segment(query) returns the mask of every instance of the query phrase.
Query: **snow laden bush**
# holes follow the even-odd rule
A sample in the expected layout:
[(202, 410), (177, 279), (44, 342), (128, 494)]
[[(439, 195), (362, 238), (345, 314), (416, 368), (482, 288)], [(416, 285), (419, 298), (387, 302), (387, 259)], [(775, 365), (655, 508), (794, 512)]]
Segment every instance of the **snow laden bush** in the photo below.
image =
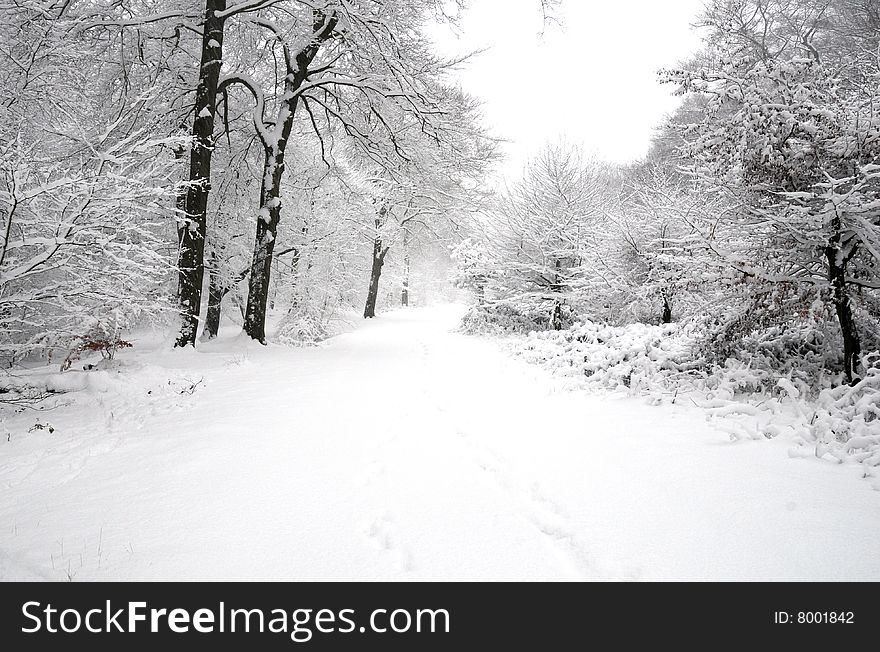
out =
[[(729, 359), (735, 359), (753, 368), (763, 370), (775, 376), (785, 376), (797, 384), (802, 394), (814, 394), (822, 389), (844, 381), (841, 333), (825, 303), (818, 301), (808, 304), (808, 297), (799, 297), (777, 292), (762, 293), (752, 301), (722, 308), (717, 316), (701, 318), (705, 334), (698, 343), (701, 354), (713, 364), (722, 365)], [(870, 342), (876, 349), (880, 343), (873, 337)]]
[(491, 270), (495, 263), (492, 251), (488, 244), (471, 237), (467, 237), (460, 242), (450, 247), (450, 256), (455, 265), (451, 281), (455, 287), (472, 292), (480, 304), (485, 300), (486, 287), (492, 277)]
[[(85, 354), (94, 353), (100, 353), (102, 361), (112, 361), (118, 350), (133, 347), (132, 343), (121, 338), (119, 325), (95, 319), (88, 332), (76, 339), (73, 347), (63, 361), (61, 365), (61, 371), (65, 371), (71, 368), (72, 364)], [(87, 369), (93, 368), (90, 364)]]
[(461, 331), (471, 334), (489, 334), (502, 335), (514, 333), (525, 334), (535, 331), (544, 331), (556, 325), (563, 327), (570, 325), (573, 321), (573, 314), (570, 306), (549, 304), (540, 297), (519, 296), (514, 300), (488, 302), (472, 307), (462, 319)]
[[(853, 386), (843, 385), (821, 391), (816, 404), (816, 409), (808, 426), (799, 433), (805, 444), (815, 443), (817, 455), (831, 455), (841, 460), (854, 459), (872, 467), (880, 466), (880, 368), (873, 366), (868, 368), (865, 377)], [(867, 357), (875, 365), (880, 354), (875, 353)]]
[(310, 303), (291, 310), (280, 322), (276, 334), (276, 338), (279, 343), (289, 346), (306, 346), (313, 345), (325, 339), (331, 335), (329, 319), (332, 315), (324, 304), (323, 309), (312, 303)]
[(615, 326), (587, 321), (578, 323), (563, 331), (533, 331), (515, 350), (527, 361), (541, 364), (559, 374), (578, 378), (582, 385), (611, 389), (619, 387), (664, 389), (670, 385), (669, 376), (687, 376), (694, 370), (704, 368), (704, 362), (693, 358), (695, 333), (679, 324), (652, 325), (636, 324), (625, 326)]

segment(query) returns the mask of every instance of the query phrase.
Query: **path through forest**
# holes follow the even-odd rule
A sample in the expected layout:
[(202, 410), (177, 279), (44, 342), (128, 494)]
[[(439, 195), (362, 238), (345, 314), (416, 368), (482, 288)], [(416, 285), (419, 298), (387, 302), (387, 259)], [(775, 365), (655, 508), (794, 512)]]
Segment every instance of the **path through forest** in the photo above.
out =
[(332, 579), (666, 579), (879, 580), (880, 494), (859, 477), (858, 467), (790, 457), (784, 440), (730, 443), (694, 406), (650, 407), (641, 399), (566, 392), (542, 370), (505, 356), (494, 341), (455, 333), (460, 306), (390, 312), (312, 350), (254, 346), (237, 338), (211, 343), (192, 353), (133, 354), (124, 386), (110, 377), (85, 394), (91, 397), (41, 416), (56, 430), (19, 434), (35, 415), (22, 413), (6, 424), (11, 436), (0, 445), (0, 578), (321, 580)]

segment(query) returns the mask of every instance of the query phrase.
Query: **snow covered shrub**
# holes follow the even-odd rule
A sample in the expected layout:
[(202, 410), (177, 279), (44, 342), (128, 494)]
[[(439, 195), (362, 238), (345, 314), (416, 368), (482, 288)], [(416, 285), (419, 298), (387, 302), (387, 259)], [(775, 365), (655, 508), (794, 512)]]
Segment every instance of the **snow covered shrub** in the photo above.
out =
[(777, 289), (773, 292), (760, 294), (747, 303), (728, 307), (721, 315), (700, 320), (703, 334), (698, 343), (701, 354), (714, 365), (723, 366), (732, 359), (767, 372), (770, 385), (774, 384), (769, 378), (787, 377), (800, 385), (803, 392), (815, 393), (834, 382), (840, 382), (843, 366), (841, 337), (839, 328), (823, 301), (808, 302), (809, 296), (792, 297), (783, 295)]
[(324, 311), (314, 309), (314, 306), (305, 306), (290, 312), (282, 319), (278, 327), (276, 338), (279, 343), (290, 346), (309, 346), (326, 339), (330, 334), (328, 321)]
[[(751, 285), (746, 296), (742, 289), (733, 288), (738, 295), (729, 300), (719, 316), (699, 318), (704, 334), (698, 343), (700, 353), (715, 365), (724, 366), (727, 360), (735, 359), (753, 368), (765, 370), (772, 378), (785, 377), (795, 382), (803, 392), (815, 396), (820, 390), (845, 381), (842, 334), (834, 312), (827, 300), (814, 290), (779, 284), (765, 292)], [(862, 342), (869, 351), (880, 347), (877, 329), (866, 326), (876, 321), (864, 314), (866, 327), (862, 329)]]
[(475, 334), (525, 334), (535, 331), (544, 331), (552, 329), (554, 322), (565, 328), (573, 322), (572, 308), (564, 304), (544, 303), (537, 301), (499, 301), (473, 306), (462, 319), (461, 330), (466, 333)]
[[(867, 368), (865, 377), (853, 386), (843, 385), (823, 390), (819, 395), (813, 419), (800, 433), (806, 442), (815, 442), (818, 457), (828, 453), (841, 460), (850, 458), (870, 466), (880, 466), (880, 368), (873, 366)], [(875, 352), (866, 358), (876, 361), (880, 355)]]
[(103, 360), (113, 360), (118, 349), (132, 348), (131, 342), (121, 339), (119, 325), (99, 321), (95, 321), (87, 333), (74, 339), (74, 345), (61, 364), (61, 371), (67, 371), (74, 362), (80, 358), (83, 353), (99, 352)]
[(571, 328), (561, 331), (533, 332), (516, 350), (525, 360), (541, 364), (562, 375), (578, 377), (584, 385), (612, 388), (624, 386), (635, 390), (645, 384), (665, 383), (664, 376), (686, 376), (703, 366), (704, 362), (693, 357), (693, 334), (691, 329), (678, 324), (654, 325), (636, 324), (625, 326), (615, 326), (587, 321), (574, 324)]

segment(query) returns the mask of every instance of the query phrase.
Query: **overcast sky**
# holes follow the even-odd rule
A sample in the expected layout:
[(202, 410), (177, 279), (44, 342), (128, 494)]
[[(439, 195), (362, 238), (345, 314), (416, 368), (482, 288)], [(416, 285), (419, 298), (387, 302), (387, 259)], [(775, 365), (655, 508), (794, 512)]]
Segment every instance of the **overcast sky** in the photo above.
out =
[(678, 103), (670, 87), (658, 84), (656, 70), (672, 66), (699, 48), (699, 34), (691, 28), (704, 0), (563, 0), (560, 13), (563, 25), (543, 27), (539, 0), (470, 0), (471, 8), (463, 15), (458, 35), (444, 28), (436, 35), (439, 51), (448, 55), (483, 49), (487, 50), (466, 64), (458, 77), (465, 90), (483, 99), (486, 121), (495, 135), (512, 141), (504, 147), (509, 157), (502, 170), (506, 176), (518, 177), (526, 160), (547, 141), (565, 140), (580, 144), (605, 161), (622, 163), (638, 159), (646, 153), (653, 130)]

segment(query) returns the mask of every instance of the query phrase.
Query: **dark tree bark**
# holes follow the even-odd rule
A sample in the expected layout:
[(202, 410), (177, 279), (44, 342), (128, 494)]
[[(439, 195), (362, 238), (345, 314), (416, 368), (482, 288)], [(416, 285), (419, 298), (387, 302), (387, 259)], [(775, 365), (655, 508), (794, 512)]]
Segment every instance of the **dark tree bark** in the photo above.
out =
[(258, 216), (244, 324), (244, 332), (261, 343), (265, 344), (265, 328), (273, 253), (281, 211), (281, 183), (285, 167), (285, 152), (292, 128), (299, 97), (298, 91), (308, 76), (310, 66), (322, 44), (333, 36), (338, 20), (335, 13), (328, 17), (321, 11), (315, 9), (312, 41), (294, 56), (295, 69), (288, 68), (285, 84), (285, 94), (287, 98), (280, 110), (276, 126), (280, 123), (281, 128), (274, 142), (264, 142), (265, 154), (260, 203), (261, 208)]
[(178, 261), (178, 305), (182, 318), (181, 330), (174, 346), (181, 347), (195, 344), (198, 329), (204, 271), (204, 255), (206, 231), (206, 212), (210, 187), (210, 173), (217, 88), (221, 69), (224, 19), (216, 17), (216, 12), (226, 10), (226, 0), (206, 0), (199, 78), (194, 105), (193, 140), (190, 155), (189, 183), (185, 203), (185, 217), (178, 227), (179, 246)]
[[(299, 285), (299, 276), (300, 252), (298, 248), (293, 248), (293, 254), (291, 258), (291, 282), (293, 286), (293, 291), (291, 297), (291, 304), (288, 310), (288, 314), (294, 313), (299, 307), (300, 302)], [(302, 230), (304, 234), (306, 230), (304, 226)]]
[(404, 230), (403, 237), (403, 275), (401, 295), (401, 305), (405, 307), (409, 306), (409, 292), (410, 270), (409, 245), (409, 234), (408, 230)]
[[(390, 247), (384, 247), (381, 238), (377, 235), (374, 240), (371, 273), (364, 313), (364, 318), (374, 318), (378, 294), (380, 278), (385, 257)], [(376, 223), (377, 231), (381, 224), (378, 218)]]
[(223, 282), (221, 275), (218, 272), (218, 262), (216, 254), (212, 252), (210, 259), (211, 264), (208, 270), (209, 278), (208, 304), (206, 313), (205, 324), (202, 335), (202, 340), (209, 340), (215, 338), (219, 331), (221, 316), (222, 300), (230, 290), (231, 286)]
[(229, 290), (219, 284), (216, 274), (210, 273), (208, 303), (204, 329), (202, 335), (202, 340), (209, 340), (215, 338), (219, 331), (221, 315), (222, 301)]
[[(563, 299), (555, 299), (551, 319), (551, 326), (552, 330), (561, 330), (563, 326), (563, 317), (562, 313)], [(551, 292), (561, 294), (563, 289), (561, 274), (562, 264), (560, 259), (556, 259), (554, 265), (555, 269), (553, 281), (551, 285)]]
[[(218, 265), (216, 255), (212, 252), (209, 273), (209, 297), (204, 329), (202, 335), (202, 340), (210, 340), (217, 336), (221, 320), (222, 308), (222, 301), (231, 290), (247, 276), (250, 271), (249, 267), (240, 270), (232, 279), (224, 278), (217, 273)], [(282, 255), (288, 251), (283, 251), (276, 255)]]
[(562, 330), (563, 326), (563, 316), (562, 311), (563, 303), (561, 300), (557, 300), (554, 304), (551, 319), (551, 326), (552, 330)]
[(668, 297), (664, 295), (663, 298), (663, 305), (661, 319), (662, 324), (668, 324), (672, 322), (672, 309)]
[(848, 260), (840, 246), (839, 232), (832, 240), (825, 252), (828, 265), (829, 280), (831, 284), (832, 297), (842, 334), (844, 349), (844, 370), (847, 381), (851, 384), (858, 380), (857, 374), (861, 349), (860, 339), (852, 308), (850, 296), (847, 290), (846, 277), (846, 268)]
[[(264, 178), (268, 175), (271, 180), (269, 187), (264, 186), (261, 191), (261, 210), (257, 220), (256, 234), (245, 315), (244, 330), (251, 338), (265, 344), (265, 325), (268, 301), (269, 281), (271, 277), (271, 268), (278, 223), (280, 219), (280, 182), (284, 167), (283, 149), (274, 154), (267, 151), (264, 166)], [(286, 123), (283, 138), (289, 137), (290, 128)]]

